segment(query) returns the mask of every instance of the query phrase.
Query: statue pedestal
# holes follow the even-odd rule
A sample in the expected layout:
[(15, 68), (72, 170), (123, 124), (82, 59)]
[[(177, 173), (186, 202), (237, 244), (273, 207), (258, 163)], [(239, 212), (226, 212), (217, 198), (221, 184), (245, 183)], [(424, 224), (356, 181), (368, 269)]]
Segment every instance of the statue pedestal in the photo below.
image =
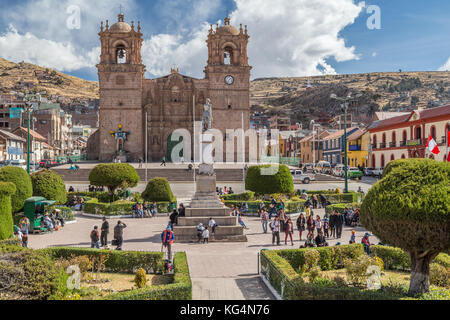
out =
[(247, 238), (244, 234), (243, 228), (238, 222), (237, 218), (230, 215), (231, 210), (222, 203), (216, 192), (216, 176), (212, 165), (202, 164), (199, 169), (199, 174), (196, 182), (197, 190), (192, 199), (190, 206), (186, 208), (186, 217), (179, 217), (178, 224), (174, 229), (177, 241), (184, 242), (194, 242), (198, 241), (197, 234), (197, 227), (201, 222), (205, 227), (209, 225), (210, 218), (213, 218), (218, 226), (215, 230), (215, 235), (210, 229), (210, 241), (215, 242), (246, 242)]

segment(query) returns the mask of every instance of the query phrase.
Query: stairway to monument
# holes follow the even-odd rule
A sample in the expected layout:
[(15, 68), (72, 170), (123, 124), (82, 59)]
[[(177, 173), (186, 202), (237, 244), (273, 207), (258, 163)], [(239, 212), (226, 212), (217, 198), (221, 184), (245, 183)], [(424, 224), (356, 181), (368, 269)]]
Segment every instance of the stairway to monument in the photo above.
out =
[(197, 226), (201, 223), (205, 226), (209, 225), (210, 218), (214, 219), (217, 225), (214, 235), (210, 229), (210, 242), (246, 242), (247, 238), (241, 225), (239, 225), (237, 217), (230, 216), (230, 210), (220, 200), (216, 192), (216, 174), (207, 175), (202, 173), (202, 168), (200, 168), (200, 173), (197, 177), (197, 183), (196, 181), (197, 190), (190, 203), (189, 207), (186, 207), (186, 217), (179, 217), (178, 221), (178, 225), (174, 228), (174, 232), (178, 241), (183, 242), (194, 242), (198, 241), (197, 232)]

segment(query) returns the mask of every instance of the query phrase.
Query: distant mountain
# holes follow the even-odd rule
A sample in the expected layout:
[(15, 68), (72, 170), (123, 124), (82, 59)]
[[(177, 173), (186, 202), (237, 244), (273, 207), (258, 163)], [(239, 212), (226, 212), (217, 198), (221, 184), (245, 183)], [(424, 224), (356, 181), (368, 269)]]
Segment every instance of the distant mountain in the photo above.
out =
[(7, 94), (13, 91), (19, 92), (25, 89), (36, 92), (46, 92), (48, 96), (55, 95), (70, 98), (99, 98), (99, 89), (98, 82), (88, 81), (75, 77), (50, 69), (27, 63), (16, 63), (0, 58), (0, 93)]
[(353, 101), (349, 108), (355, 121), (369, 123), (375, 111), (407, 111), (419, 108), (427, 108), (450, 102), (450, 72), (409, 72), (387, 73), (379, 73), (344, 75), (336, 75), (296, 78), (273, 78), (257, 79), (251, 82), (251, 102), (253, 111), (262, 111), (272, 114), (284, 113), (290, 116), (293, 123), (300, 122), (306, 125), (312, 120), (318, 120), (327, 121), (338, 115), (342, 114), (340, 104), (330, 98), (332, 93), (345, 97), (349, 92), (362, 95)]

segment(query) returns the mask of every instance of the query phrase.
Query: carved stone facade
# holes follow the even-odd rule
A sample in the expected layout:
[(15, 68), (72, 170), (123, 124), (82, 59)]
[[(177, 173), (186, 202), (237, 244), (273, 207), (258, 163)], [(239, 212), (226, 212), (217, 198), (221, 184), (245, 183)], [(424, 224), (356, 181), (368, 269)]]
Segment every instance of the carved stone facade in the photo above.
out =
[(116, 143), (110, 132), (120, 125), (130, 133), (124, 147), (130, 161), (136, 161), (140, 158), (144, 160), (147, 140), (148, 161), (159, 161), (164, 156), (169, 159), (173, 142), (169, 141), (171, 134), (178, 129), (187, 129), (193, 138), (194, 122), (201, 122), (204, 104), (209, 97), (213, 106), (213, 128), (221, 131), (225, 139), (227, 129), (242, 129), (242, 117), (245, 130), (249, 129), (250, 115), (250, 74), (251, 68), (248, 64), (247, 47), (249, 38), (247, 28), (243, 29), (241, 24), (240, 30), (230, 25), (230, 19), (226, 17), (224, 26), (209, 29), (207, 42), (209, 54), (204, 79), (197, 79), (180, 74), (177, 69), (172, 69), (170, 75), (155, 79), (144, 79), (146, 68), (142, 63), (141, 48), (143, 40), (139, 22), (136, 31), (133, 21), (130, 25), (124, 22), (124, 17), (121, 13), (117, 23), (110, 27), (107, 20), (105, 29), (102, 22), (100, 35), (101, 43), (101, 60), (98, 69), (100, 88), (99, 134), (95, 136), (99, 141), (99, 161), (111, 161), (116, 155)]

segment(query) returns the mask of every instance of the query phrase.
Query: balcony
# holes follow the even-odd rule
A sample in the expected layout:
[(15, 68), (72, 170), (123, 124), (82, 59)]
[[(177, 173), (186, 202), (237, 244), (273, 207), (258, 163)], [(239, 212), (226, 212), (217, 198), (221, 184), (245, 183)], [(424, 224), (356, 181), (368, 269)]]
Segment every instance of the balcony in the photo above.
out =
[(361, 151), (362, 147), (361, 149), (361, 145), (350, 145), (349, 147), (349, 151)]
[(406, 145), (409, 146), (420, 146), (424, 144), (423, 140), (421, 139), (416, 139), (414, 140), (410, 140), (406, 142)]
[(386, 143), (380, 143), (380, 147), (378, 148), (382, 149), (386, 149)]
[(397, 143), (395, 142), (390, 142), (389, 145), (390, 148), (396, 148), (397, 147)]
[(400, 147), (406, 147), (407, 142), (405, 141), (401, 141), (400, 143)]
[(446, 137), (444, 135), (441, 139), (440, 144), (445, 145), (446, 145), (447, 141)]

